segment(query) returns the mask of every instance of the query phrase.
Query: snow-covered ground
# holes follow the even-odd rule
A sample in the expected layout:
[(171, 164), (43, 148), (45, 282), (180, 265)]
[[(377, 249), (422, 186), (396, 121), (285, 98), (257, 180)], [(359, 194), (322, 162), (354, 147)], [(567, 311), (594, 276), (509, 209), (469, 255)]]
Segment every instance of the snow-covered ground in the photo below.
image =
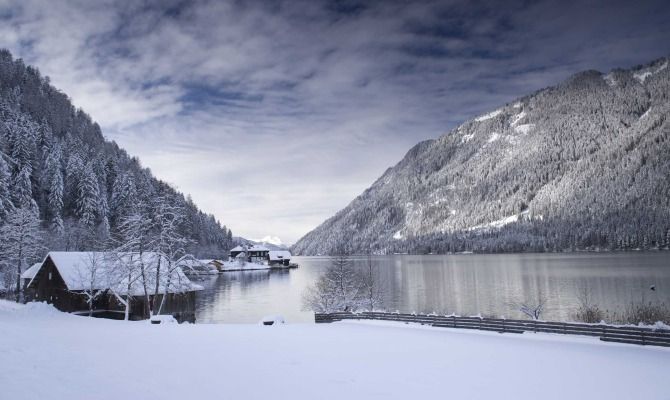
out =
[(598, 339), (541, 334), (506, 335), (381, 322), (344, 322), (328, 324), (232, 325), (185, 325), (114, 321), (66, 315), (42, 304), (22, 306), (0, 301), (0, 399), (28, 399), (270, 399), (413, 399), (436, 398), (473, 399), (667, 399), (670, 395), (666, 379), (670, 374), (670, 349), (598, 342)]

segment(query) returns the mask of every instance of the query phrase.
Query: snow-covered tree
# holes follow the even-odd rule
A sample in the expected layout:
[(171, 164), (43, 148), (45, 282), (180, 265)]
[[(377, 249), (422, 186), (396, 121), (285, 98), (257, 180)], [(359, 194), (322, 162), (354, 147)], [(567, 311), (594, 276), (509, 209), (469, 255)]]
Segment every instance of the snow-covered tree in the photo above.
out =
[(37, 211), (37, 205), (33, 198), (32, 189), (32, 185), (30, 177), (31, 175), (31, 168), (29, 165), (25, 165), (19, 170), (14, 178), (12, 185), (13, 203), (16, 207), (23, 208), (30, 208)]
[(109, 272), (107, 277), (110, 283), (110, 290), (120, 304), (124, 306), (124, 320), (128, 321), (132, 307), (133, 292), (137, 281), (141, 279), (142, 273), (140, 265), (142, 261), (139, 253), (129, 252), (123, 252), (111, 251), (108, 256), (110, 261), (114, 264), (114, 268)]
[(303, 296), (303, 301), (305, 308), (318, 312), (351, 311), (355, 311), (366, 306), (366, 291), (365, 276), (358, 271), (354, 266), (350, 257), (344, 254), (340, 254), (332, 258), (331, 264), (319, 278), (313, 286), (307, 289)]
[(7, 163), (4, 159), (3, 154), (0, 154), (0, 224), (8, 214), (14, 207), (11, 201), (11, 190), (10, 192), (11, 177)]
[(53, 172), (50, 183), (48, 195), (48, 204), (51, 217), (51, 227), (54, 232), (61, 234), (64, 228), (62, 216), (64, 184), (62, 174), (59, 170)]
[(153, 238), (151, 234), (152, 226), (152, 221), (144, 216), (144, 205), (138, 205), (135, 209), (133, 213), (123, 218), (119, 226), (119, 234), (117, 240), (119, 244), (115, 250), (117, 253), (127, 253), (138, 254), (135, 261), (137, 270), (139, 274), (138, 278), (142, 285), (145, 302), (147, 308), (147, 314), (151, 313), (150, 297), (151, 291), (151, 282), (152, 276), (149, 275), (148, 266), (144, 264), (145, 259), (143, 255), (150, 250), (153, 244)]
[[(181, 233), (181, 227), (185, 220), (185, 213), (183, 208), (179, 206), (174, 206), (172, 201), (164, 196), (157, 199), (154, 211), (154, 239), (152, 242), (153, 251), (163, 256), (159, 258), (156, 268), (156, 273), (154, 293), (154, 303), (151, 311), (159, 313), (162, 309), (170, 285), (174, 284), (175, 279), (174, 274), (178, 265), (179, 258), (185, 256), (185, 250), (190, 241)], [(160, 304), (158, 308), (156, 303), (160, 288), (160, 281), (165, 281), (165, 291)]]
[(77, 270), (76, 284), (83, 289), (73, 292), (76, 294), (84, 296), (89, 310), (89, 316), (92, 316), (94, 303), (97, 298), (105, 292), (100, 288), (103, 288), (108, 284), (109, 280), (109, 263), (115, 261), (111, 256), (106, 253), (98, 252), (89, 252), (83, 265), (78, 266)]
[(98, 207), (100, 202), (99, 197), (100, 196), (97, 178), (90, 164), (87, 164), (83, 170), (77, 186), (77, 198), (76, 202), (77, 206), (77, 213), (81, 222), (88, 227), (94, 227), (98, 213)]
[(4, 275), (12, 276), (15, 283), (16, 302), (20, 301), (21, 297), (21, 275), (24, 270), (41, 255), (43, 248), (40, 227), (40, 222), (38, 217), (36, 211), (30, 208), (17, 208), (12, 211), (7, 218), (5, 224), (0, 227), (0, 257), (3, 263)]
[(363, 288), (364, 308), (369, 311), (374, 311), (380, 308), (383, 304), (384, 296), (386, 292), (384, 283), (377, 277), (377, 271), (373, 264), (372, 256), (368, 254), (367, 261), (367, 266), (366, 271), (362, 273), (363, 283), (362, 281)]

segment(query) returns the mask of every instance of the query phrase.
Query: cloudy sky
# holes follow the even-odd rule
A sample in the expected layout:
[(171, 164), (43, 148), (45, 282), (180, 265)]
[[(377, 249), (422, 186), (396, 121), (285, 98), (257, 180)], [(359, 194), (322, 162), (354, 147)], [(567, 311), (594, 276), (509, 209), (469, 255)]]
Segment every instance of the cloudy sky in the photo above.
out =
[(670, 9), (665, 1), (490, 1), (248, 1), (0, 1), (0, 45), (36, 67), (102, 125), (104, 134), (138, 157), (160, 177), (192, 196), (195, 202), (233, 229), (235, 234), (251, 238), (276, 235), (289, 244), (346, 205), (400, 158), (416, 142), (444, 134), (461, 122), (532, 91), (551, 85), (580, 70), (628, 67), (670, 54)]

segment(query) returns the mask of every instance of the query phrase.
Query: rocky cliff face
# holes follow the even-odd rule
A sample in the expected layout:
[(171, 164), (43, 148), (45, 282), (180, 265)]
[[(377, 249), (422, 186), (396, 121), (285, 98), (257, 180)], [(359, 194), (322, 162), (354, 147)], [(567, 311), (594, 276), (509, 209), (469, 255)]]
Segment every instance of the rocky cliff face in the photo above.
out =
[(306, 255), (333, 253), (336, 249), (359, 253), (481, 251), (552, 251), (581, 248), (621, 249), (667, 247), (670, 240), (670, 71), (668, 57), (630, 70), (615, 70), (607, 74), (591, 71), (580, 73), (556, 86), (541, 90), (469, 121), (437, 139), (419, 143), (396, 165), (388, 170), (368, 189), (342, 210), (306, 235), (293, 246), (294, 253)]

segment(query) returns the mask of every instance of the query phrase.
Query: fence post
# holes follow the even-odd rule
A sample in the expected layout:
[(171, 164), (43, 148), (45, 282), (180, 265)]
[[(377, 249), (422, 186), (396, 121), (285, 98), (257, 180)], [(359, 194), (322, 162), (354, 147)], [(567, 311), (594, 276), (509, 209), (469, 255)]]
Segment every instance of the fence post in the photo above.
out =
[(456, 316), (454, 315), (452, 315), (453, 321), (452, 319), (453, 324), (453, 328), (456, 328)]
[(642, 345), (646, 345), (646, 341), (645, 332), (644, 330), (641, 330)]
[(502, 322), (502, 332), (505, 333), (506, 331), (506, 327), (505, 320), (503, 317)]

